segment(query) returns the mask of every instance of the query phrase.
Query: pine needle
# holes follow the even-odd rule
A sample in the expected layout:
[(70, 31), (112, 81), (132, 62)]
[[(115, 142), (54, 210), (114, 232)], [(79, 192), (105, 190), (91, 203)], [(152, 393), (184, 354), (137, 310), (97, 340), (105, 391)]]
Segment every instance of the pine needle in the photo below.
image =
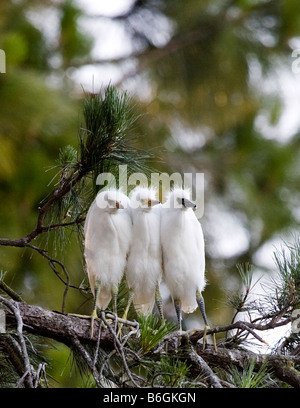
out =
[(133, 126), (139, 116), (135, 113), (130, 100), (126, 92), (122, 93), (117, 91), (114, 87), (108, 86), (105, 91), (104, 97), (100, 94), (86, 94), (83, 107), (83, 114), (85, 121), (85, 125), (80, 132), (80, 167), (82, 172), (87, 173), (92, 172), (94, 182), (100, 173), (112, 171), (118, 165), (127, 164), (130, 171), (140, 171), (147, 172), (150, 168), (145, 164), (146, 160), (151, 160), (151, 156), (147, 151), (142, 151), (132, 146), (133, 139), (130, 135)]
[[(156, 171), (147, 164), (154, 157), (148, 151), (139, 149), (134, 146), (133, 126), (140, 115), (136, 113), (132, 103), (126, 92), (121, 92), (109, 85), (103, 93), (96, 94), (86, 93), (83, 102), (83, 111), (84, 123), (79, 132), (79, 145), (76, 150), (71, 144), (60, 149), (56, 165), (52, 169), (59, 169), (50, 182), (54, 183), (55, 189), (41, 204), (47, 204), (48, 199), (53, 202), (47, 210), (47, 221), (48, 225), (68, 224), (71, 232), (78, 229), (78, 227), (100, 187), (97, 184), (97, 177), (103, 173), (110, 173), (115, 179), (117, 188), (119, 181), (119, 165), (126, 166), (127, 172), (126, 183), (128, 177), (135, 172), (143, 173), (149, 178), (151, 172)], [(64, 228), (59, 228), (54, 233), (54, 245), (62, 250), (67, 240), (68, 231)]]
[(232, 382), (239, 388), (265, 388), (269, 387), (272, 382), (270, 378), (270, 374), (267, 367), (268, 363), (267, 358), (260, 367), (256, 373), (255, 370), (255, 359), (251, 359), (240, 371), (236, 366), (232, 366), (229, 372), (232, 378)]
[(142, 354), (146, 354), (157, 345), (161, 342), (166, 335), (170, 334), (176, 330), (177, 326), (172, 322), (164, 321), (162, 324), (158, 317), (152, 314), (148, 315), (144, 315), (140, 314), (138, 317), (139, 326), (140, 330), (140, 338)]

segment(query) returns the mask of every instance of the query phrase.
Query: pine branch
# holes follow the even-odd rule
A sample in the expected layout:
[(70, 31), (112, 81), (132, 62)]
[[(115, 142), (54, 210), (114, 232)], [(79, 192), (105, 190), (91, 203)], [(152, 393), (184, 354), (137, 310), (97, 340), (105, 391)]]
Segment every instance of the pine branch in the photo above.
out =
[(197, 369), (204, 374), (205, 374), (208, 379), (209, 384), (214, 388), (223, 388), (221, 384), (220, 380), (210, 367), (207, 364), (203, 358), (198, 354), (200, 353), (196, 353), (195, 349), (191, 346), (190, 349), (190, 353), (189, 351), (188, 356), (191, 362), (195, 365)]
[[(18, 239), (0, 238), (0, 246), (27, 247), (37, 250), (45, 257), (45, 251), (29, 244), (41, 234), (73, 226), (77, 227), (81, 225), (85, 219), (84, 214), (95, 194), (96, 186), (96, 177), (103, 171), (114, 171), (119, 164), (127, 164), (129, 172), (136, 171), (141, 171), (148, 175), (151, 169), (144, 163), (152, 157), (148, 152), (139, 150), (131, 145), (133, 141), (129, 133), (138, 116), (134, 113), (129, 99), (126, 93), (120, 93), (113, 87), (109, 86), (105, 91), (104, 96), (100, 94), (87, 94), (84, 100), (83, 109), (85, 124), (80, 131), (79, 154), (72, 146), (67, 146), (59, 151), (58, 165), (53, 167), (60, 167), (58, 185), (43, 202), (38, 210), (36, 227), (29, 233), (23, 237)], [(87, 199), (83, 197), (84, 193), (83, 189), (85, 182), (91, 175), (93, 179), (94, 193)], [(65, 217), (71, 207), (76, 208), (74, 220), (65, 223)], [(52, 221), (47, 223), (47, 217)]]
[(234, 349), (218, 348), (218, 353), (214, 351), (213, 347), (208, 347), (204, 352), (199, 344), (196, 348), (196, 352), (212, 367), (219, 367), (225, 369), (233, 365), (242, 369), (245, 365), (250, 364), (252, 359), (255, 363), (255, 369), (259, 370), (264, 363), (268, 369), (280, 380), (296, 388), (300, 388), (300, 372), (293, 367), (300, 364), (300, 356), (284, 356), (268, 354), (257, 354), (248, 350)]
[[(285, 356), (256, 354), (251, 351), (231, 348), (227, 349), (225, 344), (219, 344), (216, 352), (213, 347), (208, 345), (204, 351), (199, 340), (203, 335), (203, 330), (190, 334), (189, 332), (181, 333), (181, 345), (174, 348), (174, 336), (178, 337), (178, 331), (162, 340), (162, 345), (167, 343), (167, 348), (159, 345), (148, 353), (148, 357), (155, 360), (161, 355), (187, 359), (198, 372), (204, 373), (211, 386), (218, 387), (224, 384), (212, 370), (216, 367), (226, 369), (230, 366), (242, 367), (253, 358), (255, 362), (255, 369), (259, 370), (262, 364), (267, 360), (267, 368), (272, 371), (279, 380), (287, 383), (293, 387), (300, 387), (300, 372), (294, 367), (300, 365), (300, 355)], [(18, 323), (19, 319), (22, 319), (23, 329), (30, 333), (59, 341), (72, 349), (80, 347), (80, 352), (83, 357), (87, 351), (86, 346), (97, 348), (99, 326), (98, 322), (95, 322), (95, 335), (93, 339), (90, 338), (90, 320), (62, 314), (58, 312), (46, 310), (40, 307), (5, 299), (0, 296), (0, 300), (4, 303), (3, 307), (7, 315), (7, 323), (12, 324)], [(134, 379), (131, 369), (132, 363), (127, 363), (130, 358), (129, 348), (125, 351), (125, 342), (117, 339), (115, 329), (107, 321), (107, 317), (115, 317), (109, 313), (103, 316), (108, 328), (101, 328), (100, 339), (101, 348), (112, 351), (114, 355), (119, 354), (124, 365), (125, 371), (132, 384), (138, 384), (141, 380)], [(214, 332), (216, 333), (225, 332), (234, 328), (245, 330), (245, 322), (236, 322), (230, 325), (212, 329), (208, 333)], [(259, 330), (266, 330), (270, 328), (270, 324), (262, 325), (251, 324), (248, 328)], [(95, 364), (90, 354), (86, 365), (94, 371)], [(137, 323), (122, 321), (129, 324), (138, 328)], [(13, 310), (19, 310), (17, 317)], [(134, 351), (131, 349), (135, 362)]]

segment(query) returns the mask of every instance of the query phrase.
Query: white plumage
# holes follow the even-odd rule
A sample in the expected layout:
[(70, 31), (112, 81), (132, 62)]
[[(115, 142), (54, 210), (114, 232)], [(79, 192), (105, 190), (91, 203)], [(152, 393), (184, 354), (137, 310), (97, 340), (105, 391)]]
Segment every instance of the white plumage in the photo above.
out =
[(186, 313), (192, 313), (199, 306), (203, 315), (206, 325), (207, 321), (205, 314), (203, 300), (201, 293), (204, 289), (206, 283), (205, 278), (205, 254), (203, 233), (201, 226), (194, 213), (196, 205), (190, 201), (190, 196), (189, 191), (179, 188), (175, 188), (169, 195), (166, 202), (162, 205), (161, 216), (161, 237), (163, 256), (164, 277), (175, 305), (180, 329), (181, 329), (181, 309)]
[(156, 191), (150, 188), (142, 187), (136, 187), (130, 195), (130, 201), (132, 221), (132, 237), (126, 272), (126, 277), (128, 285), (132, 292), (132, 297), (136, 311), (140, 313), (151, 313), (154, 306), (156, 295), (158, 295), (158, 286), (161, 280), (162, 274), (162, 263), (160, 233), (160, 207), (159, 202), (156, 197)]
[(125, 270), (127, 257), (131, 240), (132, 223), (130, 214), (129, 201), (128, 197), (118, 190), (114, 189), (109, 189), (99, 193), (91, 205), (87, 215), (84, 228), (85, 236), (85, 248), (84, 252), (90, 286), (95, 299), (93, 316), (96, 317), (96, 306), (101, 309), (106, 309), (113, 295), (114, 298), (114, 304), (116, 308), (117, 289)]

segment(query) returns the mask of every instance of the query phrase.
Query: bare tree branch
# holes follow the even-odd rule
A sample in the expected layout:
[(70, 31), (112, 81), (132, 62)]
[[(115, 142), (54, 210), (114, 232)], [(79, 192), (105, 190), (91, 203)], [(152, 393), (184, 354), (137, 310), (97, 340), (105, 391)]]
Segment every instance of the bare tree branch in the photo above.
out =
[(300, 386), (300, 372), (294, 368), (294, 365), (300, 363), (300, 356), (285, 356), (273, 354), (257, 354), (249, 350), (233, 349), (227, 349), (223, 347), (219, 347), (216, 353), (213, 348), (209, 346), (204, 352), (202, 349), (202, 345), (196, 345), (196, 352), (212, 367), (221, 367), (225, 369), (233, 365), (238, 367), (241, 369), (254, 358), (256, 369), (258, 369), (267, 359), (268, 365), (268, 369), (275, 374), (276, 377), (282, 381), (287, 383), (294, 387), (299, 388)]
[[(35, 386), (35, 373), (32, 373), (22, 333), (23, 329), (30, 333), (53, 339), (63, 343), (72, 349), (76, 349), (86, 362), (92, 373), (98, 387), (102, 387), (101, 378), (105, 361), (97, 373), (95, 366), (95, 362), (84, 346), (88, 345), (96, 348), (100, 340), (103, 349), (119, 354), (124, 365), (124, 369), (130, 382), (135, 386), (140, 386), (135, 380), (127, 362), (130, 353), (125, 353), (125, 344), (116, 337), (116, 330), (107, 321), (105, 313), (102, 312), (101, 317), (107, 327), (102, 327), (99, 334), (99, 322), (95, 322), (95, 335), (93, 339), (90, 338), (90, 323), (89, 319), (66, 315), (61, 313), (47, 310), (37, 306), (33, 306), (0, 297), (2, 304), (7, 316), (7, 323), (17, 324), (20, 342), (17, 348), (17, 355), (21, 353), (25, 369), (22, 372), (18, 371), (22, 381), (30, 377), (32, 381), (26, 386)], [(226, 370), (230, 367), (235, 366), (241, 369), (254, 358), (255, 368), (259, 369), (263, 363), (267, 360), (267, 367), (278, 379), (294, 387), (300, 387), (300, 373), (294, 366), (300, 364), (300, 355), (293, 355), (285, 356), (273, 354), (257, 354), (251, 351), (234, 348), (226, 348), (226, 344), (219, 344), (217, 352), (212, 346), (207, 346), (204, 351), (200, 340), (203, 336), (203, 331), (199, 329), (196, 333), (182, 332), (182, 347), (174, 350), (174, 339), (170, 335), (163, 341), (169, 343), (167, 348), (160, 345), (152, 352), (155, 359), (160, 353), (178, 356), (187, 359), (198, 372), (204, 373), (207, 381), (212, 387), (220, 388), (225, 385), (212, 370), (216, 367)], [(247, 331), (247, 322), (236, 322), (233, 324), (213, 329), (208, 332), (224, 332), (236, 328)], [(265, 325), (248, 324), (255, 330), (265, 330), (269, 323)], [(134, 327), (138, 330), (138, 325), (134, 322), (124, 322)], [(178, 332), (174, 332), (174, 336), (178, 338)], [(114, 317), (110, 312), (107, 316)]]
[(10, 309), (14, 315), (17, 323), (17, 333), (19, 341), (19, 345), (12, 337), (11, 340), (15, 345), (15, 349), (19, 350), (19, 355), (22, 356), (23, 362), (23, 366), (24, 372), (20, 381), (24, 382), (28, 388), (33, 388), (33, 372), (30, 362), (25, 341), (23, 334), (23, 321), (19, 309), (18, 302), (11, 303), (13, 302), (2, 297), (0, 299), (4, 305)]
[(199, 370), (201, 372), (206, 375), (208, 382), (212, 387), (217, 388), (223, 388), (221, 384), (220, 380), (210, 367), (208, 365), (202, 357), (197, 353), (196, 352), (193, 346), (191, 346), (188, 354), (189, 358), (192, 362)]
[[(38, 306), (33, 306), (26, 303), (21, 303), (10, 300), (9, 302), (13, 305), (18, 304), (20, 314), (23, 320), (23, 323), (27, 332), (56, 340), (70, 346), (74, 338), (77, 337), (82, 344), (93, 344), (96, 342), (99, 326), (98, 322), (95, 322), (95, 335), (94, 339), (90, 339), (90, 320), (68, 315), (53, 311), (46, 310)], [(112, 337), (108, 330), (102, 330), (101, 337), (101, 342), (104, 347), (112, 347), (113, 341)], [(4, 300), (3, 301), (8, 322), (16, 322), (15, 316)], [(5, 299), (0, 296), (0, 300)]]

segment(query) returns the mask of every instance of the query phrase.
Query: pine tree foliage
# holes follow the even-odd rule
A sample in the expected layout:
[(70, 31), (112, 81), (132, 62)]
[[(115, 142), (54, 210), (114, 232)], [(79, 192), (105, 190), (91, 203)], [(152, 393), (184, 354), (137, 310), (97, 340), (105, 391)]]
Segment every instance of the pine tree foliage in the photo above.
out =
[[(156, 316), (139, 316), (136, 322), (127, 322), (128, 328), (123, 333), (122, 338), (118, 338), (117, 333), (118, 326), (117, 321), (109, 323), (106, 315), (103, 311), (100, 316), (105, 328), (100, 325), (97, 344), (84, 345), (75, 336), (70, 342), (74, 360), (86, 384), (91, 384), (92, 378), (98, 387), (114, 386), (155, 387), (208, 387), (216, 383), (244, 388), (278, 386), (283, 382), (280, 375), (280, 382), (276, 381), (271, 359), (268, 355), (260, 362), (250, 356), (243, 364), (240, 360), (237, 366), (232, 366), (233, 361), (225, 362), (218, 368), (218, 376), (209, 368), (204, 360), (206, 351), (201, 355), (195, 353), (192, 337), (200, 335), (197, 344), (203, 335), (203, 331), (188, 333), (177, 333), (174, 324), (167, 322), (160, 322)], [(247, 301), (258, 281), (253, 282), (253, 269), (250, 264), (238, 265), (243, 289), (242, 293), (234, 295), (230, 303), (236, 310), (231, 324), (226, 327), (214, 329), (216, 333), (226, 333), (225, 338), (220, 337), (219, 346), (221, 352), (242, 347), (247, 354), (246, 344), (250, 337), (264, 344), (263, 335), (256, 333), (291, 323), (292, 319), (292, 312), (299, 303), (299, 244), (297, 240), (294, 244), (290, 244), (279, 253), (274, 253), (278, 275), (273, 284), (262, 298), (252, 302)], [(4, 381), (1, 386), (49, 386), (45, 371), (45, 363), (43, 359), (35, 361), (38, 356), (33, 341), (28, 342), (28, 337), (23, 332), (23, 325), (18, 308), (2, 297), (2, 302), (13, 310), (19, 327), (15, 335), (14, 329), (2, 337), (2, 352), (1, 369)], [(279, 348), (284, 349), (286, 353), (296, 359), (294, 371), (298, 372), (299, 362), (297, 358), (299, 339), (298, 333), (293, 333)], [(101, 334), (102, 330), (109, 330), (114, 340), (114, 349), (107, 349), (101, 345)], [(60, 159), (69, 164), (74, 156), (71, 149), (71, 160), (66, 148), (64, 155), (60, 152)], [(236, 321), (237, 313), (246, 312), (250, 320)], [(13, 293), (7, 291), (5, 286), (1, 285), (3, 291), (8, 295)], [(229, 375), (225, 369), (226, 364), (230, 366)], [(24, 368), (30, 363), (30, 372)], [(242, 374), (239, 373), (242, 363)], [(28, 351), (24, 357), (24, 350)]]
[[(73, 1), (9, 1), (0, 3), (0, 48), (6, 51), (7, 73), (0, 76), (0, 170), (1, 198), (0, 223), (5, 238), (1, 238), (1, 269), (9, 271), (0, 278), (2, 305), (9, 320), (7, 334), (0, 334), (0, 381), (3, 386), (37, 387), (58, 386), (49, 374), (51, 363), (46, 357), (51, 353), (48, 338), (54, 339), (57, 348), (64, 344), (68, 351), (60, 351), (59, 361), (72, 360), (72, 376), (51, 371), (63, 384), (87, 386), (219, 387), (299, 387), (299, 334), (297, 330), (297, 312), (299, 305), (299, 240), (283, 245), (274, 255), (276, 275), (270, 285), (256, 280), (258, 250), (273, 239), (299, 229), (299, 125), (292, 129), (283, 123), (285, 102), (277, 73), (291, 73), (292, 52), (298, 45), (300, 4), (298, 0), (253, 2), (249, 1), (131, 1), (126, 11), (112, 18), (87, 14)], [(136, 147), (146, 145), (137, 134), (147, 134), (147, 147), (159, 149), (164, 161), (159, 163), (160, 171), (204, 172), (206, 176), (206, 209), (203, 223), (206, 231), (208, 284), (205, 298), (210, 317), (213, 332), (218, 336), (218, 352), (209, 347), (202, 351), (202, 331), (169, 334), (167, 323), (160, 326), (152, 317), (139, 321), (132, 312), (122, 338), (116, 338), (117, 325), (108, 310), (102, 316), (101, 342), (92, 342), (82, 334), (83, 320), (78, 323), (64, 314), (52, 313), (47, 325), (43, 323), (50, 310), (74, 311), (81, 307), (89, 312), (91, 295), (83, 278), (83, 262), (76, 231), (82, 244), (82, 224), (88, 207), (96, 194), (95, 180), (100, 171), (110, 171), (118, 178), (117, 169), (120, 164), (128, 165), (128, 173), (139, 171), (149, 175), (149, 153)], [(98, 94), (85, 92), (83, 113), (77, 141), (74, 137), (81, 101), (73, 80), (85, 64), (103, 67), (108, 74), (112, 63), (119, 72), (119, 86), (134, 88), (134, 99), (110, 85)], [(91, 54), (92, 38), (82, 26), (89, 21), (107, 24), (108, 20), (122, 28), (130, 47), (128, 54), (101, 60)], [(234, 238), (221, 221), (228, 213), (246, 236), (245, 245), (229, 254), (220, 254), (219, 236), (226, 229), (226, 240)], [(264, 354), (251, 351), (252, 345), (266, 347), (265, 335), (286, 327), (286, 336), (279, 335), (277, 344)], [(118, 302), (121, 312), (127, 298), (126, 288), (121, 288)], [(43, 305), (45, 309), (34, 308), (40, 327), (29, 312), (30, 305)], [(242, 289), (228, 295), (230, 283), (237, 281)], [(97, 36), (97, 43), (106, 44), (108, 31)], [(135, 104), (140, 105), (147, 115), (135, 115)], [(61, 321), (65, 329), (55, 333), (55, 328)], [(51, 27), (42, 23), (45, 15)], [(256, 295), (260, 283), (263, 291)]]
[(83, 106), (83, 114), (85, 122), (85, 127), (80, 130), (80, 168), (82, 172), (92, 172), (93, 176), (94, 184), (98, 175), (115, 168), (118, 165), (127, 165), (130, 172), (139, 171), (146, 172), (150, 170), (146, 165), (146, 160), (151, 159), (151, 153), (133, 147), (134, 139), (132, 135), (132, 129), (139, 116), (134, 110), (132, 103), (126, 92), (119, 92), (115, 87), (109, 86), (105, 89), (103, 97), (101, 94), (87, 94)]
[(242, 370), (238, 370), (234, 365), (230, 370), (228, 375), (232, 377), (233, 384), (238, 388), (265, 388), (272, 387), (274, 381), (270, 377), (267, 366), (268, 362), (266, 360), (255, 373), (255, 361), (250, 359), (250, 362), (244, 366)]
[[(97, 341), (82, 342), (75, 332), (62, 341), (67, 344), (72, 354), (73, 372), (79, 371), (84, 385), (103, 387), (111, 386), (122, 387), (217, 387), (225, 386), (243, 388), (278, 387), (285, 383), (294, 386), (299, 382), (299, 333), (293, 331), (289, 337), (278, 343), (271, 353), (262, 358), (247, 349), (255, 341), (261, 344), (266, 344), (263, 333), (268, 330), (287, 325), (293, 321), (293, 312), (299, 305), (299, 287), (300, 241), (296, 238), (294, 243), (286, 244), (281, 251), (274, 251), (274, 258), (278, 273), (263, 295), (252, 299), (254, 289), (259, 285), (259, 279), (254, 280), (253, 266), (249, 263), (237, 265), (242, 291), (228, 294), (228, 301), (233, 311), (232, 321), (227, 326), (208, 329), (219, 336), (218, 350), (213, 352), (210, 346), (204, 350), (200, 348), (203, 330), (194, 330), (181, 333), (176, 331), (176, 325), (168, 320), (162, 322), (156, 315), (137, 316), (132, 308), (129, 316), (130, 320), (124, 322), (121, 338), (118, 334), (119, 319), (109, 311), (101, 311)], [(63, 263), (51, 257), (44, 249), (31, 245), (32, 239), (53, 229), (58, 230), (64, 229), (66, 225), (80, 227), (83, 220), (87, 189), (91, 189), (92, 181), (99, 170), (115, 169), (118, 163), (136, 163), (131, 169), (141, 169), (140, 152), (131, 147), (127, 138), (128, 126), (133, 124), (132, 114), (127, 103), (127, 97), (109, 86), (103, 95), (87, 95), (84, 104), (85, 127), (80, 129), (80, 145), (78, 151), (70, 145), (60, 149), (55, 168), (59, 168), (56, 188), (45, 200), (40, 210), (38, 228), (28, 235), (25, 240), (1, 240), (2, 245), (27, 246), (47, 259), (51, 268), (66, 286), (63, 296), (64, 306), (70, 289), (82, 289), (70, 284), (70, 277)], [(3, 305), (17, 324), (17, 329), (13, 328), (1, 336), (0, 355), (1, 386), (42, 387), (49, 386), (48, 363), (40, 346), (43, 342), (39, 336), (30, 337), (26, 330), (31, 324), (24, 325), (23, 319), (31, 317), (22, 315), (18, 303), (12, 303), (9, 299), (20, 301), (20, 297), (3, 282), (6, 274), (2, 274), (1, 289), (6, 296), (1, 298)], [(123, 281), (119, 293), (119, 312), (125, 307), (128, 294), (125, 280)], [(47, 212), (57, 214), (60, 223), (45, 225)], [(284, 351), (286, 366), (280, 371), (282, 360), (276, 361), (278, 351)], [(112, 346), (102, 345), (104, 333), (109, 334)], [(228, 351), (237, 353), (238, 358), (231, 359)], [(64, 221), (68, 215), (72, 222)], [(72, 214), (73, 207), (78, 207), (76, 212)], [(237, 320), (241, 314), (246, 318)], [(57, 333), (52, 337), (57, 340)], [(63, 328), (62, 339), (65, 334)]]
[(175, 331), (176, 331), (176, 325), (171, 322), (161, 322), (157, 316), (150, 314), (152, 315), (139, 315), (138, 320), (140, 327), (140, 340), (141, 344), (142, 354), (146, 354), (158, 344), (162, 339), (162, 338)]
[[(148, 163), (153, 157), (151, 153), (135, 146), (134, 124), (139, 116), (136, 111), (126, 92), (119, 92), (114, 86), (108, 86), (103, 93), (94, 94), (86, 93), (83, 102), (83, 115), (84, 123), (79, 130), (79, 145), (77, 149), (70, 145), (61, 148), (55, 166), (51, 166), (48, 171), (58, 169), (51, 181), (55, 188), (49, 200), (49, 194), (41, 203), (46, 209), (46, 217), (50, 231), (53, 224), (66, 224), (69, 228), (74, 227), (79, 234), (80, 241), (82, 239), (81, 224), (90, 205), (100, 187), (97, 183), (97, 178), (100, 174), (109, 172), (115, 176), (116, 186), (119, 185), (119, 165), (125, 165), (127, 176), (135, 172), (142, 172), (147, 175), (150, 173), (151, 168)], [(54, 244), (55, 252), (62, 250), (69, 241), (69, 234), (65, 233), (67, 229), (55, 228)]]

